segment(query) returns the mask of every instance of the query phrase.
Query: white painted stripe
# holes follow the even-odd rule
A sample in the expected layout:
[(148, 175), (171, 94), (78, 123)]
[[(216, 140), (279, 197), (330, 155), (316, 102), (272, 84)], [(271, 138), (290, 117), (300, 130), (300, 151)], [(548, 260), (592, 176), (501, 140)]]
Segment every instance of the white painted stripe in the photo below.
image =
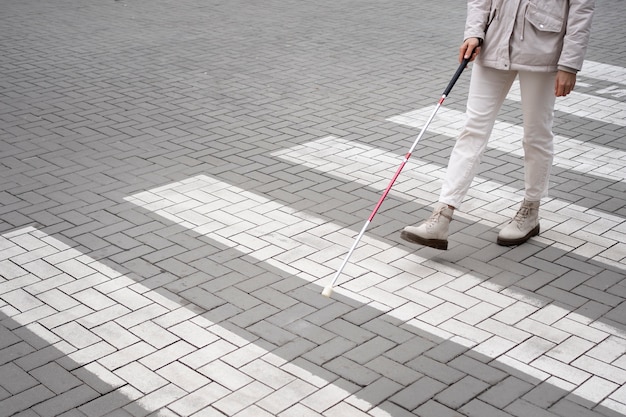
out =
[[(626, 180), (626, 152), (616, 149), (588, 142), (584, 142), (557, 135), (554, 140), (555, 154), (554, 164), (559, 167), (612, 180)], [(489, 143), (489, 147), (518, 156), (523, 156), (523, 150), (521, 146), (523, 131), (522, 127), (497, 120)], [(429, 127), (429, 132), (452, 137), (458, 135), (465, 116), (462, 112), (450, 109), (441, 108), (437, 117)], [(434, 106), (431, 106), (390, 118), (389, 121), (418, 128), (423, 126)]]
[[(300, 262), (295, 254), (287, 266), (282, 261), (272, 262), (283, 257), (290, 258), (289, 252), (309, 253), (305, 247), (315, 241), (310, 249), (322, 251), (338, 247), (343, 254), (352, 241), (353, 233), (325, 220), (306, 213), (300, 213), (259, 195), (204, 175), (191, 178), (130, 196), (127, 200), (168, 218), (199, 232), (207, 233), (208, 238), (215, 239), (231, 248), (240, 249), (247, 255), (282, 269), (289, 273), (294, 273), (294, 268), (308, 272), (296, 273), (299, 278), (310, 281), (327, 274), (328, 268), (314, 262)], [(503, 368), (513, 369), (540, 380), (547, 379), (548, 373), (532, 368), (521, 362), (479, 345), (478, 352), (499, 362)], [(324, 166), (329, 166), (324, 156), (332, 158), (334, 149), (329, 150), (325, 143), (315, 142), (307, 146), (301, 146), (298, 151), (292, 150), (287, 154), (302, 151), (302, 158), (308, 160), (312, 156), (308, 151), (314, 150), (318, 155), (311, 158), (312, 163), (319, 162)], [(385, 242), (366, 237), (363, 244), (365, 257), (370, 257), (382, 250), (405, 251), (399, 247), (391, 247)], [(436, 328), (418, 320), (410, 320), (405, 326), (413, 326), (427, 332), (444, 333), (444, 339), (454, 334)], [(521, 344), (516, 347), (516, 358), (536, 354), (533, 347)], [(325, 142), (339, 143), (337, 151), (354, 149), (352, 143), (328, 137)], [(346, 296), (361, 302), (368, 302), (366, 298), (345, 288), (337, 288)], [(360, 149), (371, 155), (378, 151), (360, 144)], [(298, 225), (301, 231), (295, 234), (289, 225)], [(358, 272), (358, 266), (352, 263), (348, 267)], [(378, 274), (375, 268), (365, 278)], [(186, 209), (181, 212), (179, 204), (186, 204)], [(397, 253), (387, 259), (400, 259)], [(387, 154), (382, 151), (381, 156), (386, 160)], [(580, 395), (584, 399), (587, 394), (583, 391)], [(279, 254), (267, 257), (267, 253)], [(357, 255), (353, 262), (359, 262)], [(380, 276), (386, 275), (381, 271)]]
[[(619, 101), (593, 95), (581, 93), (574, 91), (567, 96), (557, 98), (554, 110), (580, 117), (620, 126), (626, 126), (626, 103)], [(507, 97), (510, 100), (517, 101), (521, 100), (519, 85), (519, 81), (515, 81)]]
[[(307, 258), (309, 254), (320, 251), (326, 251), (329, 259), (336, 259), (338, 267), (343, 255), (353, 242), (356, 232), (303, 212), (298, 212), (277, 202), (205, 175), (197, 176), (129, 196), (126, 200), (197, 233), (207, 236), (225, 246), (235, 248), (255, 259), (269, 264), (301, 278), (312, 282), (329, 277), (335, 272), (332, 265), (316, 264)], [(360, 257), (359, 252), (369, 255), (386, 251), (394, 251), (394, 258), (398, 258), (411, 255), (409, 249), (365, 237), (353, 255), (356, 263)], [(345, 281), (365, 271), (352, 263), (347, 266), (340, 281)], [(416, 257), (415, 262), (422, 262), (424, 258)], [(325, 281), (319, 285), (329, 284)]]
[[(272, 155), (289, 162), (327, 173), (350, 182), (354, 182), (382, 191), (388, 186), (390, 180), (402, 161), (402, 157), (398, 154), (383, 151), (358, 142), (353, 142), (332, 136), (328, 136), (317, 140), (272, 153)], [(428, 163), (413, 156), (390, 191), (390, 195), (394, 195), (409, 201), (415, 201), (425, 204), (432, 204), (432, 200), (420, 197), (420, 189), (427, 189), (432, 193), (439, 193), (446, 170), (445, 166)], [(486, 190), (498, 190), (498, 196), (516, 201), (523, 195), (523, 190), (506, 185), (483, 177), (476, 176), (467, 196), (484, 199)], [(621, 217), (574, 204), (568, 204), (571, 209), (601, 218), (609, 219), (619, 222), (624, 221)], [(416, 121), (410, 114), (393, 118), (396, 122), (414, 125)], [(440, 120), (436, 122), (438, 131), (454, 131), (449, 125)], [(514, 152), (518, 145), (513, 144), (509, 146)], [(420, 113), (423, 117), (430, 111), (426, 110)], [(624, 168), (621, 166), (621, 175), (624, 176)], [(596, 171), (594, 175), (602, 176)], [(505, 147), (506, 141), (500, 144)]]
[[(220, 235), (219, 241), (227, 243), (234, 249), (242, 248), (238, 241), (242, 238), (258, 240), (259, 236), (248, 234), (237, 224), (252, 219), (260, 222), (260, 228), (264, 224), (301, 222), (305, 218), (313, 224), (324, 224), (326, 229), (338, 230), (338, 227), (320, 219), (313, 219), (308, 215), (300, 214), (262, 197), (203, 175), (130, 196), (126, 199), (144, 208), (151, 207), (154, 212), (171, 218), (174, 211), (179, 215), (178, 224), (202, 223), (199, 219), (209, 214), (207, 221), (211, 223), (213, 217), (219, 217), (219, 213), (223, 213), (222, 220), (225, 228), (211, 233), (210, 238)], [(111, 284), (110, 291), (115, 291), (118, 287), (113, 283), (133, 282), (131, 278), (65, 244), (57, 239), (31, 226), (0, 236), (5, 250), (13, 251), (17, 255), (5, 261), (20, 266), (18, 254), (27, 251), (18, 245), (25, 240), (38, 243), (38, 250), (49, 249), (44, 252), (49, 257), (56, 253), (63, 253), (63, 257), (55, 266), (71, 274), (76, 271), (88, 269), (89, 273), (85, 278), (96, 284), (95, 289), (103, 289)], [(216, 324), (196, 311), (183, 307), (178, 310), (180, 317), (187, 317), (180, 325), (200, 326), (215, 335), (215, 340), (242, 341), (238, 346), (244, 346), (247, 342), (243, 337), (223, 326)], [(513, 370), (544, 381), (548, 374), (502, 354), (502, 349), (491, 349), (492, 342), (477, 346), (478, 354), (493, 358), (505, 369)], [(162, 303), (163, 312), (177, 310), (177, 301), (165, 299), (159, 291), (144, 286), (139, 282), (132, 284), (132, 289), (142, 297)], [(59, 338), (72, 345), (77, 341), (64, 338), (75, 337), (70, 333), (52, 333), (43, 326), (30, 326), (28, 330), (52, 345), (59, 346)], [(442, 341), (454, 337), (453, 328), (442, 330), (418, 320), (411, 320), (404, 325), (414, 327), (424, 332), (434, 332)], [(82, 355), (93, 346), (75, 348), (68, 357), (80, 365), (90, 364), (90, 355)], [(55, 279), (46, 276), (38, 277), (33, 273), (33, 280), (15, 279), (15, 284), (9, 291), (20, 289), (40, 280)], [(19, 314), (19, 309), (15, 309), (10, 319), (19, 324), (28, 325), (33, 321), (30, 314)], [(288, 242), (281, 242), (273, 248), (282, 252), (287, 244), (291, 250), (298, 250), (304, 237)], [(223, 345), (208, 343), (203, 349), (209, 356), (213, 345), (217, 352), (224, 354)], [(158, 350), (149, 346), (154, 340), (144, 339), (140, 333), (135, 333), (141, 343), (153, 352)], [(290, 362), (289, 367), (297, 375), (310, 373)], [(112, 299), (108, 309), (125, 309), (124, 305)], [(353, 293), (337, 288), (342, 293), (363, 302), (368, 301)], [(143, 395), (136, 393), (131, 395), (129, 390), (129, 402), (142, 401)], [(179, 338), (183, 340), (194, 336), (183, 327)], [(56, 309), (45, 304), (43, 297), (39, 302), (50, 309), (50, 314), (56, 313)], [(115, 321), (124, 328), (124, 313)], [(604, 330), (619, 334), (619, 330), (606, 326)], [(581, 390), (579, 397), (587, 400), (587, 391)], [(521, 345), (516, 348), (517, 355), (525, 354)], [(259, 345), (255, 348), (260, 352), (269, 353)], [(311, 237), (319, 238), (318, 230), (311, 233)], [(79, 323), (90, 318), (86, 316), (75, 320)], [(110, 354), (116, 353), (116, 349), (110, 345)], [(180, 204), (187, 204), (187, 208), (180, 211)], [(108, 360), (106, 356), (98, 360), (103, 363)], [(117, 392), (123, 396), (127, 392), (122, 389)], [(309, 279), (306, 274), (302, 274), (301, 279)], [(293, 268), (286, 268), (287, 273), (293, 272)], [(33, 259), (29, 258), (23, 261), (28, 264)], [(81, 299), (77, 298), (75, 302), (82, 305)], [(100, 335), (106, 344), (106, 335)], [(387, 246), (381, 242), (377, 242), (378, 246)], [(80, 370), (89, 373), (88, 367)], [(234, 197), (239, 203), (232, 204)], [(93, 378), (98, 379), (99, 375), (93, 374)], [(342, 242), (331, 242), (333, 246)], [(215, 210), (209, 213), (207, 207)], [(287, 234), (282, 237), (292, 239)], [(243, 208), (248, 201), (248, 208)]]
[[(306, 213), (301, 213), (259, 195), (207, 176), (200, 175), (185, 180), (135, 194), (125, 200), (197, 232), (232, 249), (241, 251), (242, 255), (250, 256), (308, 281), (316, 280), (320, 276), (327, 275), (329, 268), (311, 260), (305, 261), (306, 247), (310, 246), (315, 251), (331, 250), (338, 256), (352, 243), (353, 232)], [(85, 278), (93, 281), (97, 273), (99, 286), (113, 285), (110, 290), (115, 290), (114, 282), (124, 282), (132, 279), (31, 226), (22, 230), (3, 235), (0, 239), (5, 249), (19, 248), (19, 243), (27, 239), (39, 241), (38, 248), (50, 247), (45, 256), (50, 257), (52, 253), (61, 252), (65, 255), (55, 266), (71, 274), (90, 269)], [(494, 359), (504, 367), (544, 381), (550, 374), (529, 367), (523, 363), (501, 354), (501, 350), (489, 348), (490, 344), (477, 345), (477, 353)], [(243, 340), (237, 334), (192, 310), (188, 310), (187, 314), (193, 323), (226, 340)], [(411, 320), (404, 325), (417, 328), (425, 332), (435, 332), (442, 340), (454, 337), (454, 327), (447, 327), (443, 322), (442, 330), (418, 320)], [(385, 249), (403, 251), (400, 247), (390, 248), (387, 243), (365, 237), (362, 246), (369, 247), (362, 256), (368, 257)], [(132, 283), (133, 288), (136, 292), (153, 300), (164, 299), (160, 293), (138, 283)], [(533, 346), (520, 344), (514, 350), (518, 358), (537, 354)], [(336, 291), (361, 302), (368, 303), (369, 299), (340, 287)], [(51, 343), (59, 340), (49, 340), (50, 331), (38, 334), (36, 325), (32, 331)], [(33, 282), (16, 279), (16, 285), (11, 291)], [(30, 316), (15, 314), (11, 319), (18, 323), (23, 319), (28, 320)], [(20, 266), (18, 250), (8, 261)], [(81, 348), (69, 356), (80, 363)], [(176, 309), (176, 300), (167, 300), (168, 310)], [(359, 275), (364, 269), (348, 265)], [(584, 399), (590, 399), (582, 389), (579, 396)], [(208, 355), (213, 344), (204, 348)], [(611, 329), (616, 335), (622, 333), (617, 329)], [(400, 259), (395, 255), (386, 259)], [(267, 352), (259, 345), (258, 350)], [(298, 365), (289, 364), (296, 370)], [(216, 353), (222, 352), (218, 345)], [(359, 257), (355, 255), (354, 260), (358, 262)], [(366, 274), (366, 279), (372, 275)]]
[[(302, 241), (317, 242), (322, 240), (321, 231), (326, 230), (331, 235), (325, 245), (337, 247), (337, 257), (352, 233), (334, 225), (327, 227), (324, 220), (299, 213), (272, 201), (203, 175), (130, 196), (126, 200), (156, 213), (180, 225), (208, 235), (213, 239), (242, 252), (242, 256), (251, 251), (253, 257), (278, 267), (305, 280), (312, 281), (315, 273), (301, 273), (279, 261), (272, 262), (266, 255), (301, 251), (305, 245)], [(4, 254), (11, 253), (11, 257), (0, 261), (0, 280), (0, 300), (7, 293), (42, 283), (49, 278), (46, 291), (53, 289), (55, 284), (63, 290), (63, 284), (70, 285), (82, 278), (89, 282), (84, 285), (99, 291), (110, 285), (109, 291), (130, 288), (140, 297), (152, 300), (161, 317), (173, 310), (184, 321), (169, 328), (173, 339), (190, 341), (194, 336), (193, 328), (205, 329), (211, 334), (201, 336), (208, 345), (201, 348), (204, 357), (219, 357), (235, 349), (236, 340), (240, 348), (254, 342), (222, 325), (211, 321), (208, 314), (199, 314), (197, 308), (182, 307), (178, 299), (168, 299), (159, 291), (134, 282), (132, 277), (123, 274), (35, 228), (30, 226), (0, 236), (0, 245)], [(31, 326), (37, 316), (28, 313), (20, 314), (21, 305), (11, 306), (11, 300), (21, 301), (27, 297), (11, 297), (1, 306), (16, 325), (30, 325), (28, 330), (49, 344), (62, 348), (61, 340), (75, 346), (78, 337), (70, 333), (52, 332), (46, 328), (47, 320), (57, 321), (55, 306), (47, 306), (45, 297), (40, 300), (30, 297), (39, 305), (38, 310), (48, 309), (43, 321), (46, 325)], [(44, 268), (40, 277), (35, 273), (24, 275), (32, 258), (23, 256), (28, 250), (23, 248), (24, 243), (34, 246), (49, 260), (59, 253), (63, 255), (53, 266), (69, 275), (67, 280), (56, 280)], [(110, 320), (127, 329), (137, 325), (134, 321), (126, 327), (124, 319), (143, 308), (143, 303), (134, 310), (113, 298), (107, 299), (106, 310), (120, 312), (118, 316), (111, 316)], [(83, 367), (93, 362), (92, 354), (88, 353), (95, 345), (71, 348), (68, 358)], [(84, 303), (91, 298), (87, 295), (72, 300), (74, 310), (84, 305), (83, 317), (78, 317), (73, 321), (89, 328), (92, 306)], [(116, 394), (128, 396), (128, 401), (141, 403), (145, 397), (139, 391), (126, 389), (133, 381), (128, 381)], [(137, 340), (132, 344), (142, 347), (144, 357), (159, 350), (151, 346), (155, 340), (144, 339), (140, 333), (135, 333)], [(106, 365), (110, 355), (119, 354), (119, 350), (105, 342), (111, 341), (103, 336), (102, 356), (97, 361)], [(310, 232), (304, 232), (293, 237), (289, 233), (301, 228), (304, 222), (311, 227), (325, 225)], [(311, 371), (290, 363), (287, 368), (296, 375), (308, 375)], [(195, 296), (188, 292), (184, 295), (192, 302), (202, 301), (204, 291), (200, 289)], [(255, 353), (258, 358), (270, 352), (260, 344), (255, 346)], [(209, 341), (209, 337), (227, 340), (232, 345), (226, 350), (223, 344)], [(222, 366), (220, 379), (229, 379), (230, 367)], [(180, 362), (188, 361), (199, 348), (192, 348)], [(331, 270), (319, 264), (317, 272), (325, 274)], [(365, 298), (352, 294), (357, 301), (368, 302)], [(335, 294), (346, 293), (342, 288), (336, 287)], [(95, 381), (101, 377), (97, 374), (91, 374)], [(180, 335), (173, 329), (182, 326)], [(305, 269), (316, 268), (310, 262)], [(60, 323), (67, 324), (66, 317), (62, 317)], [(90, 370), (86, 367), (80, 370), (88, 374)], [(390, 246), (379, 242), (379, 248)], [(15, 277), (8, 274), (15, 268)], [(99, 316), (98, 321), (108, 321)], [(79, 277), (74, 281), (71, 276)], [(147, 410), (156, 411), (147, 406)]]
[(626, 68), (622, 67), (598, 62), (585, 60), (583, 65), (583, 69), (578, 74), (586, 77), (598, 79), (604, 81), (626, 85)]

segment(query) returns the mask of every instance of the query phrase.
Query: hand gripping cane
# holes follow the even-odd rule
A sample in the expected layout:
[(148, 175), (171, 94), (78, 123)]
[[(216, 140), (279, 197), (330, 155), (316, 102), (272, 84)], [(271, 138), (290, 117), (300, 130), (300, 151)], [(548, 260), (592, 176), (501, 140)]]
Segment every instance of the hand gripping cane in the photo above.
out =
[(459, 66), (445, 90), (435, 108), (404, 158), (401, 164), (370, 215), (343, 261), (340, 267), (336, 272), (330, 284), (323, 288), (322, 295), (330, 298), (333, 292), (333, 288), (347, 263), (350, 257), (360, 241), (364, 233), (379, 209), (408, 160), (439, 109), (457, 81), (470, 60), (465, 58)]

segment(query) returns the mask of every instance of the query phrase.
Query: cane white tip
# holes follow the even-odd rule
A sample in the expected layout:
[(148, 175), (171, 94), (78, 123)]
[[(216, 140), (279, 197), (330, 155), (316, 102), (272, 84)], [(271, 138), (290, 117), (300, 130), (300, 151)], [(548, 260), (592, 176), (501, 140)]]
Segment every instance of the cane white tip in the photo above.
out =
[(333, 289), (331, 286), (327, 286), (323, 289), (322, 294), (323, 296), (327, 297), (331, 297), (333, 293)]

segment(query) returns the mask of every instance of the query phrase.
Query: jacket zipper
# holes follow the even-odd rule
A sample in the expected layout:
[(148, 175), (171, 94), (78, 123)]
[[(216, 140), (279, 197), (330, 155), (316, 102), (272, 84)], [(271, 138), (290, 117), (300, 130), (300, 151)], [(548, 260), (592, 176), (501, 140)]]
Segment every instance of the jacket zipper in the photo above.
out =
[(530, 3), (527, 3), (524, 8), (523, 18), (521, 34), (520, 38), (520, 42), (524, 40), (526, 21), (526, 17), (529, 7)]

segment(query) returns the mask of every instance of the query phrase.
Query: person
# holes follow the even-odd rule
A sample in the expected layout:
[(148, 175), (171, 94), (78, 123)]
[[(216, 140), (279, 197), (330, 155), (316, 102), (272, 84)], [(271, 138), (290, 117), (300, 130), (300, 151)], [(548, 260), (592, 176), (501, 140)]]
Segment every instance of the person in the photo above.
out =
[(581, 69), (588, 43), (595, 0), (468, 0), (464, 40), (459, 51), (459, 61), (465, 58), (473, 62), (466, 111), (466, 120), (451, 153), (440, 195), (430, 218), (418, 226), (406, 226), (400, 236), (407, 241), (440, 249), (448, 249), (449, 225), (455, 210), (459, 209), (476, 173), (498, 113), (515, 79), (519, 78), (523, 119), (524, 180), (525, 184), (524, 198), (516, 215), (499, 233), (496, 243), (506, 246), (520, 245), (539, 233), (539, 209), (541, 198), (547, 194), (549, 176), (553, 158), (553, 138), (552, 127), (556, 97), (567, 96), (575, 86), (577, 72)]

